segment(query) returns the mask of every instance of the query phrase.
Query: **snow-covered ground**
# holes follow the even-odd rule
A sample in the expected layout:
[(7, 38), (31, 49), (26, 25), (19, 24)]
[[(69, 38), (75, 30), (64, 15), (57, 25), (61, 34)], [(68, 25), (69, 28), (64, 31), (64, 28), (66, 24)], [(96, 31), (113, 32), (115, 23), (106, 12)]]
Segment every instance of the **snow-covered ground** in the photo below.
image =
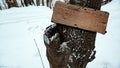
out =
[(34, 40), (35, 39), (40, 50), (45, 67), (45, 68), (49, 68), (49, 64), (46, 57), (45, 47), (43, 41), (43, 35), (45, 28), (51, 24), (53, 24), (50, 21), (52, 13), (52, 10), (48, 9), (50, 8), (39, 6), (40, 7), (28, 6), (30, 7), (22, 8), (12, 8), (8, 10), (6, 10), (0, 11), (0, 68), (42, 68), (41, 60), (38, 53)]
[[(42, 58), (45, 68), (49, 68), (49, 64), (46, 57), (46, 51), (45, 46), (43, 40), (43, 34), (46, 27), (53, 23), (51, 23), (52, 10), (49, 9), (49, 8), (41, 6), (37, 7), (33, 6), (28, 6), (30, 7), (18, 8), (13, 8), (0, 11), (0, 68), (43, 68), (41, 60), (36, 46), (34, 40), (35, 39), (38, 46), (39, 47)], [(88, 64), (87, 68), (120, 68), (120, 53), (119, 55), (120, 47), (120, 39), (119, 37), (120, 33), (119, 28), (120, 30), (120, 19), (119, 21), (120, 15), (119, 17), (120, 13), (120, 2), (119, 0), (115, 0), (110, 3), (102, 7), (102, 10), (110, 12), (110, 15), (108, 24), (107, 28), (107, 32), (105, 35), (99, 34), (97, 34), (96, 41), (96, 51), (97, 51), (95, 60)]]
[(107, 33), (105, 35), (99, 34), (97, 34), (96, 41), (96, 45), (95, 43), (96, 47), (96, 51), (97, 51), (96, 55), (96, 59), (92, 62), (88, 64), (88, 68), (120, 68), (120, 52), (119, 54), (120, 50), (120, 36), (119, 38), (120, 32), (120, 6), (119, 8), (120, 4), (120, 0), (113, 0), (112, 2), (102, 7), (102, 10), (107, 11), (110, 13), (109, 19), (107, 27)]

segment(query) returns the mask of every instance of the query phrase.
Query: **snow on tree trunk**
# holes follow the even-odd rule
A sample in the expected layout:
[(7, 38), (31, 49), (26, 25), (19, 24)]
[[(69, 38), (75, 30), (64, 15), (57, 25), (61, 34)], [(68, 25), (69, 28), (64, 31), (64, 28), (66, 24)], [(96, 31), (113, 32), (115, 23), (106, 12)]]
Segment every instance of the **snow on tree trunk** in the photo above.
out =
[[(86, 68), (86, 64), (87, 66), (88, 62), (91, 62), (95, 57), (95, 55), (96, 51), (94, 51), (95, 45), (96, 32), (93, 32), (85, 30), (72, 27), (64, 25), (58, 24), (54, 25), (52, 25), (46, 28), (44, 36), (44, 42), (46, 46), (47, 57), (50, 64), (50, 68)], [(70, 0), (70, 3), (75, 5), (79, 5), (85, 7), (87, 7), (95, 9), (100, 10), (102, 0), (93, 0), (95, 1), (91, 0)]]

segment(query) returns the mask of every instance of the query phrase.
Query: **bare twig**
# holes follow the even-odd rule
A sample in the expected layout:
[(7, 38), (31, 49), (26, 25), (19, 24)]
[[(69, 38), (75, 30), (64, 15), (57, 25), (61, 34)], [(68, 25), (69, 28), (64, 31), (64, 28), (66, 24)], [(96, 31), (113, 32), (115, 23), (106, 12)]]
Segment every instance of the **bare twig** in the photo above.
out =
[(37, 48), (41, 61), (43, 68), (45, 68), (41, 55), (40, 51), (37, 44), (35, 38), (34, 40), (35, 44)]

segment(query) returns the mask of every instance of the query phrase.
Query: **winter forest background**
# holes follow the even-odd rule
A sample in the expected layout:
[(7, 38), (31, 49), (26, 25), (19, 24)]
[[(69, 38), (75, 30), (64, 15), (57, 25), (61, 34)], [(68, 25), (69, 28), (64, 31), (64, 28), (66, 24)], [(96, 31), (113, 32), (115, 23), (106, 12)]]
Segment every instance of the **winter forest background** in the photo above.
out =
[[(2, 9), (7, 9), (12, 7), (25, 7), (30, 5), (34, 5), (34, 6), (46, 6), (50, 8), (53, 8), (56, 1), (63, 1), (63, 2), (68, 3), (69, 2), (69, 0), (1, 0), (1, 2), (0, 2), (0, 10), (2, 10)], [(108, 2), (111, 2), (112, 0), (104, 0), (102, 1), (102, 5), (107, 4)], [(77, 1), (77, 0), (76, 0)], [(79, 1), (79, 0), (78, 1)]]
[[(55, 1), (55, 0), (52, 1), (52, 3), (49, 2), (52, 0), (48, 0), (48, 2), (45, 0), (34, 0), (34, 4), (32, 1), (31, 3), (33, 4), (28, 3), (28, 5), (25, 5), (24, 0), (17, 0), (17, 4), (16, 7), (13, 7), (9, 9), (8, 5), (5, 2), (5, 0), (0, 0), (0, 68), (43, 68), (43, 65), (44, 65), (45, 68), (49, 68), (49, 64), (47, 59), (46, 56), (46, 49), (43, 40), (43, 35), (44, 31), (49, 25), (54, 24), (51, 22), (51, 18), (53, 10), (49, 8), (53, 8)], [(119, 37), (120, 33), (119, 29), (120, 29), (120, 6), (120, 0), (114, 0), (109, 3), (105, 5), (102, 6), (101, 10), (106, 11), (108, 11), (110, 14), (108, 23), (107, 28), (107, 33), (104, 35), (98, 33), (96, 39), (96, 45), (95, 43), (96, 48), (95, 49), (97, 53), (96, 54), (96, 59), (91, 62), (87, 65), (87, 68), (120, 68), (120, 53), (119, 55), (120, 49), (120, 39)], [(42, 60), (41, 60), (34, 41), (35, 39), (40, 51)], [(62, 0), (63, 2), (67, 2), (67, 0)], [(105, 2), (101, 3), (104, 4), (105, 4)], [(43, 64), (42, 63), (43, 60)]]

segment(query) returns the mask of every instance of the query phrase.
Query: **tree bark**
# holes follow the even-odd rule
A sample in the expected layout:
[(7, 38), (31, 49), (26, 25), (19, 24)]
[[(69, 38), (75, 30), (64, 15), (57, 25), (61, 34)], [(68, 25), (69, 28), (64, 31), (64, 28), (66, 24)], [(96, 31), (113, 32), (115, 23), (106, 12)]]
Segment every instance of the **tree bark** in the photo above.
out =
[(16, 0), (6, 0), (6, 2), (8, 6), (8, 8), (14, 7), (18, 7), (18, 4)]
[(22, 0), (21, 0), (21, 4), (24, 8), (24, 4)]
[(42, 6), (44, 6), (44, 0), (42, 0)]
[(49, 7), (52, 8), (51, 3), (52, 5), (52, 0), (46, 0), (46, 4), (48, 8)]
[(2, 10), (1, 5), (0, 6), (0, 10)]
[[(86, 68), (86, 64), (87, 66), (88, 62), (91, 62), (95, 57), (95, 55), (96, 51), (94, 51), (95, 45), (96, 32), (87, 31), (87, 30), (80, 29), (73, 27), (68, 26), (59, 24), (53, 25), (49, 26), (45, 31), (44, 38), (44, 42), (46, 46), (47, 57), (50, 64), (50, 68)], [(102, 0), (93, 0), (95, 1), (91, 0), (70, 0), (70, 3), (76, 5), (80, 5), (80, 6), (92, 8), (96, 10), (100, 10), (101, 6), (101, 4)]]
[(26, 6), (31, 5), (35, 5), (34, 1), (32, 0), (24, 0), (25, 7)]
[(36, 0), (36, 5), (39, 6), (40, 6), (40, 0)]

